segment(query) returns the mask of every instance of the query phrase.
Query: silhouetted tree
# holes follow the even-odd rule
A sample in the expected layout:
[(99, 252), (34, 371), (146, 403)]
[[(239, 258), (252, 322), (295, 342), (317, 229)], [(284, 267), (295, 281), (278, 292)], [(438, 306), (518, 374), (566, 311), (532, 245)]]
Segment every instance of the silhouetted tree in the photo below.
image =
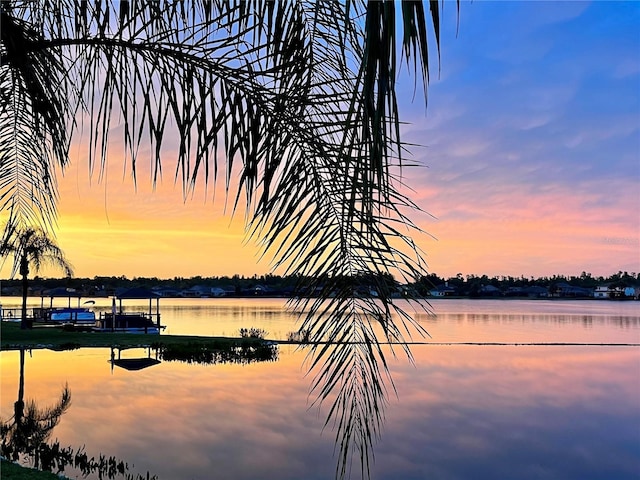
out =
[(0, 247), (0, 254), (3, 259), (7, 256), (13, 256), (14, 262), (12, 276), (19, 272), (22, 279), (22, 305), (21, 328), (25, 330), (28, 326), (27, 317), (28, 277), (31, 268), (38, 272), (43, 265), (48, 265), (61, 268), (68, 277), (74, 273), (72, 267), (66, 258), (63, 252), (54, 241), (40, 228), (33, 228), (17, 229), (9, 224), (5, 230), (5, 236)]

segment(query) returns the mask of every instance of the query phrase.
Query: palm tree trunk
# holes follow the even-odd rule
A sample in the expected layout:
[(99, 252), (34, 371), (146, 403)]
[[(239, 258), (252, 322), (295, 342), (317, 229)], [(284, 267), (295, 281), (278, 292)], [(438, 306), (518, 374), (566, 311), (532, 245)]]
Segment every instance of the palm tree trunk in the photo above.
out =
[(22, 276), (22, 304), (21, 325), (21, 329), (25, 329), (29, 328), (29, 324), (27, 321), (27, 306), (28, 284), (28, 275), (29, 271), (28, 264), (28, 260), (26, 256), (23, 256), (21, 259), (20, 273)]

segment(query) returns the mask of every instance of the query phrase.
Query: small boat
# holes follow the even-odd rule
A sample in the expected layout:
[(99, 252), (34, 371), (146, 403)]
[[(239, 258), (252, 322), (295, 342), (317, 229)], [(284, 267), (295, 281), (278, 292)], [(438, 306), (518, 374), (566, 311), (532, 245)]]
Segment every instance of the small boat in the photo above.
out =
[[(95, 304), (95, 300), (87, 300), (81, 304), (82, 294), (73, 289), (61, 287), (59, 288), (51, 289), (41, 296), (40, 307), (36, 307), (32, 309), (33, 313), (32, 316), (35, 321), (47, 324), (62, 325), (70, 324), (77, 325), (94, 325), (96, 318), (95, 313), (89, 308)], [(66, 306), (54, 306), (54, 299), (63, 299), (66, 298)], [(72, 298), (77, 300), (77, 306), (72, 306)], [(47, 307), (45, 302), (45, 298), (49, 298), (49, 306)]]
[(45, 321), (56, 323), (90, 324), (94, 324), (96, 320), (95, 313), (90, 309), (82, 307), (63, 307), (61, 308), (57, 308), (47, 309)]

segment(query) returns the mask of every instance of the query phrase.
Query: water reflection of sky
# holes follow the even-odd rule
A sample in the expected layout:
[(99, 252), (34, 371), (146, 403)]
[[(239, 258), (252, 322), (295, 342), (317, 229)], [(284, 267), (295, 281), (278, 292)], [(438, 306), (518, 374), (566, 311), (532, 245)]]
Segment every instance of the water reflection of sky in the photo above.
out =
[[(414, 346), (415, 367), (398, 358), (391, 366), (399, 397), (391, 399), (381, 440), (376, 447), (372, 475), (373, 479), (474, 478), (637, 478), (640, 468), (640, 350), (636, 347), (559, 347)], [(329, 427), (322, 432), (325, 412), (309, 408), (308, 381), (301, 366), (304, 354), (284, 345), (277, 362), (252, 364), (206, 366), (167, 362), (136, 372), (110, 367), (108, 348), (57, 353), (41, 349), (26, 357), (25, 397), (51, 404), (67, 381), (72, 393), (72, 405), (53, 434), (64, 444), (86, 447), (87, 453), (114, 455), (134, 465), (131, 471), (150, 471), (162, 479), (203, 478), (271, 479), (334, 478), (333, 435)], [(18, 352), (3, 352), (0, 357), (2, 364), (2, 417), (11, 412), (18, 381)], [(127, 351), (122, 356), (144, 356), (145, 351)]]
[[(634, 301), (578, 300), (504, 300), (432, 299), (431, 305), (436, 317), (418, 310), (413, 313), (432, 338), (413, 337), (418, 341), (443, 342), (529, 342), (606, 343), (640, 343), (640, 305)], [(163, 324), (167, 326), (165, 333), (172, 334), (237, 336), (240, 328), (258, 327), (267, 331), (270, 339), (286, 339), (288, 333), (297, 329), (296, 316), (284, 310), (286, 299), (254, 298), (168, 299), (159, 301)], [(133, 300), (124, 304), (125, 310), (148, 309), (148, 300)], [(96, 298), (94, 309), (98, 311), (111, 310), (111, 300), (106, 298)], [(21, 299), (17, 297), (3, 297), (4, 307), (19, 306)], [(33, 299), (34, 304), (39, 305), (39, 300)], [(407, 305), (405, 301), (399, 300), (401, 304)]]
[[(372, 470), (373, 479), (418, 478), (638, 478), (640, 468), (640, 347), (538, 347), (414, 345), (415, 367), (402, 358), (390, 365), (398, 391), (398, 400), (392, 396)], [(34, 351), (26, 360), (25, 396), (45, 405), (53, 404), (66, 381), (72, 391), (72, 406), (53, 433), (63, 445), (86, 446), (87, 453), (113, 455), (133, 465), (130, 471), (157, 473), (161, 479), (202, 478), (334, 478), (334, 436), (330, 426), (323, 429), (328, 403), (321, 412), (310, 406), (314, 398), (309, 396), (310, 379), (302, 366), (304, 354), (289, 346), (280, 346), (279, 361), (246, 365), (190, 365), (168, 361), (134, 373), (109, 365), (109, 349), (87, 349), (71, 352)], [(433, 301), (438, 317), (419, 317), (434, 342), (535, 342), (640, 343), (640, 319), (635, 302), (466, 301)], [(294, 317), (282, 310), (282, 299), (162, 300), (163, 322), (175, 333), (208, 334), (236, 334), (240, 327), (260, 327), (279, 339), (295, 328)], [(2, 418), (10, 417), (18, 387), (18, 352), (0, 353), (2, 372)], [(127, 350), (122, 357), (145, 356), (145, 351)], [(95, 308), (110, 308), (98, 301)]]
[[(410, 446), (421, 452), (425, 460), (410, 463), (406, 478), (636, 478), (640, 470), (639, 352), (636, 348), (532, 347), (424, 347), (417, 350), (417, 368), (405, 367), (395, 371), (401, 400), (398, 407), (389, 409), (388, 424), (394, 426), (386, 431), (379, 449), (381, 457), (390, 456)], [(394, 467), (385, 471), (390, 479)]]

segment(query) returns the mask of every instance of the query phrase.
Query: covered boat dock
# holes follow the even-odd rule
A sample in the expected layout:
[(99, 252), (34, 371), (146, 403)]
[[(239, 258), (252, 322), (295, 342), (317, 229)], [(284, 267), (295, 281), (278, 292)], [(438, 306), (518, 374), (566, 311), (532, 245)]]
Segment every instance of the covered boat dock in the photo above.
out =
[[(157, 293), (144, 288), (132, 288), (117, 293), (112, 299), (112, 307), (111, 312), (102, 312), (98, 321), (95, 329), (99, 331), (112, 331), (148, 333), (158, 333), (165, 327), (161, 325), (160, 317), (159, 302), (161, 296)], [(122, 302), (127, 300), (148, 300), (148, 311), (126, 311)]]

